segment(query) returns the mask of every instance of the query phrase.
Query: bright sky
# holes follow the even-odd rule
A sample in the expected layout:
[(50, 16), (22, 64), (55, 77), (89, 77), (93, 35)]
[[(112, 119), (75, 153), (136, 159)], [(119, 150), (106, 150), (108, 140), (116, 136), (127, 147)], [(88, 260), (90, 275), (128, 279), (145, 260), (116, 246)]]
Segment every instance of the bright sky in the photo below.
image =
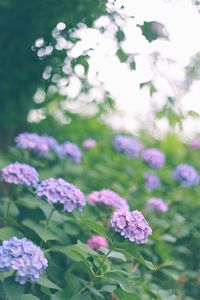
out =
[[(100, 17), (94, 24), (94, 28), (87, 28), (83, 23), (75, 33), (80, 40), (74, 46), (61, 35), (57, 35), (57, 31), (65, 30), (65, 24), (60, 22), (52, 33), (57, 42), (56, 50), (69, 49), (63, 68), (64, 74), (69, 75), (71, 71), (70, 58), (78, 57), (86, 50), (90, 51), (88, 79), (93, 86), (89, 95), (80, 94), (78, 103), (67, 101), (63, 103), (63, 108), (80, 110), (80, 102), (89, 103), (95, 96), (100, 102), (104, 95), (102, 85), (112, 96), (116, 100), (118, 112), (109, 118), (114, 128), (123, 128), (136, 132), (142, 123), (148, 126), (154, 120), (153, 109), (162, 107), (169, 95), (176, 99), (176, 107), (184, 112), (192, 110), (200, 113), (200, 80), (194, 80), (188, 92), (185, 88), (185, 68), (193, 56), (200, 51), (200, 36), (198, 30), (200, 26), (200, 15), (198, 11), (198, 7), (194, 6), (190, 0), (116, 0), (113, 5), (113, 0), (109, 0), (107, 6), (109, 11), (115, 11), (119, 13), (114, 22), (107, 16)], [(60, 94), (68, 96), (68, 98), (75, 99), (81, 90), (81, 82), (79, 78), (85, 74), (82, 65), (77, 65), (74, 74), (69, 77), (56, 78), (54, 74), (52, 81), (56, 84)], [(169, 39), (158, 39), (150, 43), (143, 37), (141, 29), (136, 25), (141, 24), (145, 21), (156, 21), (165, 25)], [(135, 55), (136, 70), (131, 70), (126, 63), (121, 63), (116, 55), (117, 45), (115, 37), (118, 25), (122, 28), (125, 36), (121, 46), (126, 53)], [(184, 123), (184, 135), (189, 137), (199, 130), (200, 121), (188, 118)], [(158, 91), (152, 98), (147, 87), (140, 89), (139, 84), (151, 80)], [(166, 120), (156, 121), (157, 133), (169, 130)], [(45, 48), (40, 48), (37, 53), (39, 57), (51, 54), (53, 47), (49, 46)], [(42, 46), (42, 39), (38, 39), (35, 44), (38, 48)], [(48, 77), (51, 71), (45, 70), (43, 78)], [(153, 57), (156, 52), (160, 58), (155, 61)], [(104, 26), (104, 34), (98, 30)]]

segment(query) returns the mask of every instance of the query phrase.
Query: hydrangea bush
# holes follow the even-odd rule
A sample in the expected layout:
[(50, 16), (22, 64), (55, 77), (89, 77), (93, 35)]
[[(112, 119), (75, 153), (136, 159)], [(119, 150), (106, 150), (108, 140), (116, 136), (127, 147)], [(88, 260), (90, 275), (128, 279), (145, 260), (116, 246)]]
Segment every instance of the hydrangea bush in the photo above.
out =
[[(183, 300), (199, 299), (199, 266), (200, 254), (199, 241), (200, 233), (199, 173), (200, 167), (198, 154), (195, 147), (191, 148), (191, 143), (184, 144), (174, 135), (167, 136), (161, 141), (154, 140), (147, 135), (142, 134), (140, 139), (115, 133), (105, 125), (100, 124), (95, 120), (84, 122), (85, 126), (78, 122), (68, 125), (67, 136), (65, 127), (48, 126), (53, 132), (49, 136), (45, 121), (36, 129), (36, 133), (18, 135), (13, 148), (1, 157), (0, 248), (0, 299), (17, 300), (31, 299), (58, 300), (92, 300), (123, 300), (128, 299), (143, 300)], [(95, 143), (84, 144), (90, 137)]]

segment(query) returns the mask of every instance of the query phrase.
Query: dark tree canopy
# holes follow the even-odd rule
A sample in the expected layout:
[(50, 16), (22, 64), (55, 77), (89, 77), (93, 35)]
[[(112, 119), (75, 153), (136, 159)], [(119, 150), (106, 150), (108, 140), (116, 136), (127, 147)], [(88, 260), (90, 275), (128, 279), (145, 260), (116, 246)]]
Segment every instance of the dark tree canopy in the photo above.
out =
[(0, 7), (1, 48), (0, 53), (0, 87), (1, 93), (0, 97), (1, 111), (0, 125), (2, 132), (6, 132), (6, 135), (2, 136), (0, 140), (2, 147), (6, 147), (15, 133), (22, 130), (23, 131), (27, 113), (32, 105), (32, 96), (40, 80), (43, 69), (47, 62), (39, 61), (36, 55), (31, 49), (34, 42), (38, 37), (43, 37), (50, 40), (51, 31), (59, 21), (64, 21), (68, 29), (73, 28), (78, 22), (83, 21), (90, 26), (95, 17), (96, 17), (105, 11), (104, 0), (49, 0), (36, 0), (32, 1), (22, 0), (17, 1), (13, 0), (0, 0)]

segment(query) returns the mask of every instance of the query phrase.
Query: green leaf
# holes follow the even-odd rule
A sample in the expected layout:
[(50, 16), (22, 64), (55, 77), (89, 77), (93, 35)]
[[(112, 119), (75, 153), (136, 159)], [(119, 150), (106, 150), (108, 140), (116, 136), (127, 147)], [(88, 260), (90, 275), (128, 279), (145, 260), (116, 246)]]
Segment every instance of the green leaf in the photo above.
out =
[[(145, 260), (141, 254), (128, 243), (129, 244), (125, 244), (124, 249), (121, 249), (121, 250), (123, 253), (125, 248), (125, 252), (126, 252), (133, 257), (139, 262), (151, 270), (154, 271), (156, 270), (156, 267), (149, 261)], [(118, 250), (120, 250), (119, 248)]]
[(41, 300), (39, 298), (31, 294), (23, 294), (22, 296), (14, 298), (14, 300)]
[(114, 293), (120, 300), (141, 300), (141, 298), (135, 293), (128, 293), (120, 289), (116, 289)]
[(47, 242), (49, 240), (58, 240), (58, 236), (55, 234), (49, 229), (45, 232), (44, 227), (43, 225), (39, 224), (36, 223), (28, 219), (27, 219), (23, 221), (22, 224), (32, 230), (45, 242)]
[(43, 276), (42, 276), (35, 282), (38, 284), (42, 286), (47, 287), (51, 289), (61, 290), (58, 286), (45, 277)]
[(94, 256), (99, 256), (99, 254), (95, 251), (91, 249), (91, 248), (86, 245), (88, 244), (85, 244), (78, 240), (76, 246), (77, 247), (79, 248), (84, 252), (89, 255)]
[(119, 284), (121, 288), (125, 291), (130, 293), (133, 292), (133, 288), (129, 281), (123, 276), (115, 272), (109, 272), (104, 275), (109, 279), (111, 279)]
[(19, 238), (23, 237), (23, 234), (21, 232), (14, 228), (10, 227), (3, 227), (5, 228), (0, 228), (0, 239), (1, 241), (9, 239), (14, 236), (18, 237)]
[(109, 240), (111, 241), (111, 236), (108, 230), (107, 230), (101, 225), (93, 221), (89, 220), (86, 220), (86, 219), (81, 222), (86, 225), (92, 230), (101, 235), (105, 237)]
[(90, 295), (90, 293), (86, 292), (84, 293), (82, 293), (78, 295), (73, 296), (71, 299), (72, 300), (92, 300), (92, 299)]
[(21, 285), (15, 281), (13, 277), (7, 277), (2, 284), (3, 290), (5, 294), (7, 299), (12, 300), (16, 298), (14, 297), (20, 297), (24, 294), (25, 286), (23, 285)]
[[(114, 251), (113, 251), (106, 257), (115, 258), (121, 260), (125, 262), (127, 261), (125, 255), (120, 252)], [(105, 255), (110, 251), (106, 248), (102, 247), (103, 248), (98, 249), (105, 254)]]

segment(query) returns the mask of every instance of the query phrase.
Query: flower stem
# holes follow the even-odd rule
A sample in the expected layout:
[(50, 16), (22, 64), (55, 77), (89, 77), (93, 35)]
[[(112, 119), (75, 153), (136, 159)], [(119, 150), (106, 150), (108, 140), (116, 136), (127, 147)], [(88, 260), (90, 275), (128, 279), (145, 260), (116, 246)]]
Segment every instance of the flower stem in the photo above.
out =
[(103, 267), (106, 260), (109, 255), (113, 250), (115, 246), (115, 244), (113, 243), (110, 248), (108, 252), (104, 256), (101, 263), (94, 274), (93, 275), (90, 281), (90, 282), (87, 283), (75, 296), (79, 295), (84, 292), (87, 288), (89, 288), (96, 277), (99, 277), (98, 274), (102, 267)]
[[(44, 235), (46, 233), (50, 222), (52, 216), (55, 210), (55, 208), (53, 207), (46, 221), (45, 227), (44, 230)], [(41, 240), (40, 247), (44, 246), (43, 245), (43, 240)]]
[(52, 216), (55, 210), (55, 208), (53, 207), (47, 219), (46, 224), (44, 229), (44, 233), (46, 233), (47, 230)]

